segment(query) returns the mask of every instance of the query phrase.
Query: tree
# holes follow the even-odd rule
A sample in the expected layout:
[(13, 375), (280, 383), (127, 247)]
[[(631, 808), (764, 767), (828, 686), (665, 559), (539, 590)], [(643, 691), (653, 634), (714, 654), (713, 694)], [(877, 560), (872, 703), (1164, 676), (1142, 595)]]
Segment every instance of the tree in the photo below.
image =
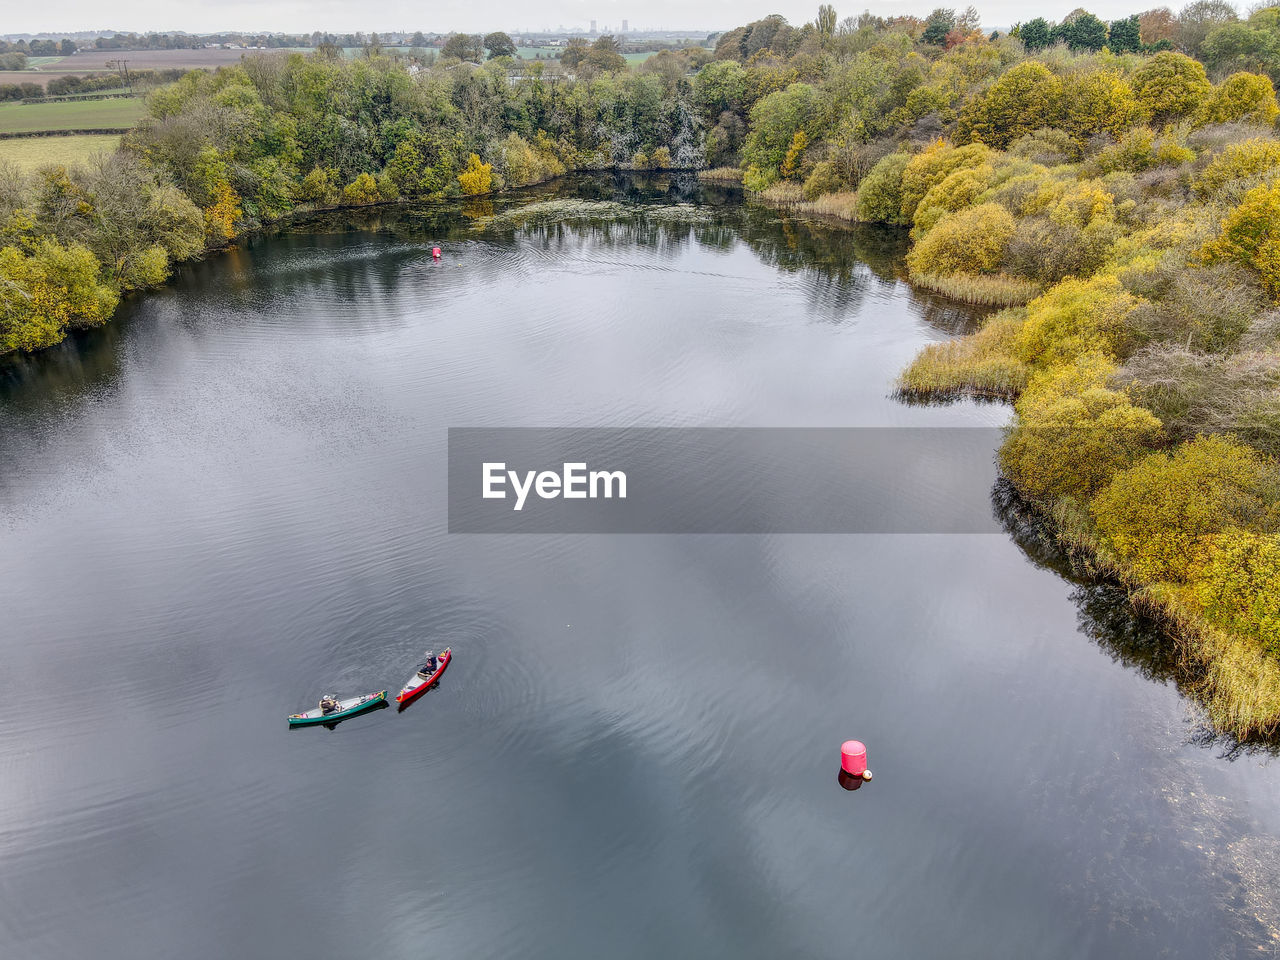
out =
[(508, 34), (497, 30), (484, 36), (483, 45), (489, 52), (489, 58), (493, 59), (504, 56), (515, 57), (517, 53), (516, 45)]
[(1125, 19), (1114, 21), (1110, 25), (1107, 38), (1107, 47), (1114, 53), (1138, 52), (1142, 46), (1140, 22), (1136, 14)]
[(612, 35), (603, 35), (592, 44), (591, 49), (587, 56), (586, 61), (589, 65), (602, 72), (616, 72), (626, 69), (626, 60), (621, 54), (619, 44)]
[(1177, 21), (1171, 9), (1167, 7), (1160, 7), (1138, 14), (1141, 43), (1148, 46), (1163, 42), (1172, 42), (1177, 34)]
[(1280, 78), (1280, 10), (1273, 7), (1257, 11), (1249, 19), (1247, 23), (1229, 23), (1218, 26), (1211, 30), (1200, 46), (1200, 56), (1212, 71), (1220, 73), (1229, 69), (1265, 72), (1274, 79)]
[(451, 57), (459, 60), (479, 62), (483, 59), (484, 44), (482, 35), (474, 35), (457, 33), (449, 35), (441, 52), (441, 57)]
[(471, 196), (489, 193), (492, 188), (492, 164), (482, 162), (477, 154), (471, 153), (468, 158), (465, 170), (457, 178), (464, 194)]
[(590, 51), (590, 46), (584, 38), (578, 37), (569, 37), (565, 48), (560, 55), (561, 64), (571, 69), (575, 69), (585, 61)]
[(978, 141), (1003, 150), (1013, 141), (1042, 127), (1055, 125), (1061, 109), (1062, 82), (1043, 64), (1037, 61), (1027, 61), (1014, 66), (1001, 75), (986, 93), (972, 100), (960, 113), (956, 134), (958, 142)]
[(837, 19), (837, 14), (835, 8), (829, 4), (822, 4), (819, 8), (815, 25), (819, 33), (826, 38), (834, 37)]
[(1197, 0), (1183, 8), (1178, 15), (1178, 26), (1176, 44), (1180, 50), (1192, 56), (1200, 56), (1201, 46), (1209, 34), (1219, 26), (1237, 21), (1238, 16), (1233, 5), (1225, 0)]
[(954, 30), (956, 17), (954, 9), (946, 8), (937, 8), (928, 17), (925, 28), (921, 36), (923, 42), (939, 46), (943, 46), (946, 42), (947, 34)]
[(743, 151), (744, 163), (756, 170), (755, 177), (756, 189), (760, 189), (775, 181), (781, 173), (782, 164), (795, 143), (796, 133), (804, 133), (806, 142), (819, 138), (825, 133), (825, 105), (819, 92), (809, 84), (795, 83), (762, 99), (752, 108), (750, 130)]
[(1085, 50), (1096, 51), (1101, 50), (1106, 43), (1108, 33), (1106, 24), (1089, 12), (1081, 12), (1063, 21), (1056, 29), (1059, 38), (1072, 50)]
[(709, 63), (696, 74), (693, 83), (693, 100), (707, 119), (716, 118), (726, 111), (741, 111), (746, 91), (746, 71), (737, 61), (727, 60)]
[(1034, 52), (1047, 48), (1051, 43), (1051, 26), (1044, 18), (1038, 17), (1018, 27), (1018, 35), (1027, 51)]
[(1202, 64), (1183, 54), (1168, 51), (1159, 53), (1145, 61), (1132, 76), (1135, 93), (1141, 106), (1157, 125), (1162, 125), (1196, 114), (1208, 99), (1212, 89)]

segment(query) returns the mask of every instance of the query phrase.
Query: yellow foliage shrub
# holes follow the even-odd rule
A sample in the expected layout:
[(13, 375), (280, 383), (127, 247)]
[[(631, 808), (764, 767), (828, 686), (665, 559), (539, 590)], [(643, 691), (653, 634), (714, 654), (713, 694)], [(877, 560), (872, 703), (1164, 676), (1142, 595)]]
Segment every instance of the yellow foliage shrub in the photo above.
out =
[(216, 187), (214, 203), (203, 210), (206, 237), (210, 243), (224, 243), (234, 238), (237, 232), (237, 227), (243, 216), (239, 196), (229, 183), (223, 182)]
[(1087, 180), (1074, 185), (1066, 190), (1050, 211), (1050, 219), (1059, 224), (1069, 224), (1081, 227), (1087, 227), (1100, 220), (1113, 218), (1115, 211), (1114, 197), (1096, 180)]
[(1274, 87), (1270, 78), (1264, 75), (1245, 72), (1234, 73), (1215, 88), (1204, 105), (1200, 119), (1205, 123), (1222, 123), (1242, 121), (1271, 125), (1280, 114)]
[(930, 188), (917, 207), (915, 214), (913, 236), (919, 236), (927, 232), (946, 214), (957, 211), (976, 202), (977, 198), (988, 188), (994, 175), (994, 169), (988, 162), (977, 167), (966, 168), (953, 172)]
[(1257, 268), (1264, 287), (1273, 297), (1280, 297), (1280, 184), (1255, 188), (1246, 193), (1242, 201), (1222, 222), (1220, 235), (1205, 246), (1202, 252), (1204, 259), (1209, 262), (1232, 261)]
[(1127, 396), (1103, 386), (1114, 367), (1102, 354), (1090, 353), (1071, 364), (1034, 376), (1017, 405), (1019, 417), (999, 453), (1004, 473), (1024, 494), (1042, 502), (1066, 496), (1088, 499), (1117, 473), (1131, 465), (1153, 448), (1161, 437), (1161, 423), (1149, 410), (1132, 404)]
[(989, 203), (947, 215), (916, 243), (906, 258), (912, 274), (931, 274), (944, 276), (961, 273), (990, 273), (998, 269), (1015, 227), (1013, 216), (999, 204)]
[(1269, 654), (1280, 658), (1280, 536), (1259, 534), (1233, 528), (1210, 539), (1204, 551), (1204, 560), (1191, 571), (1191, 594), (1211, 621), (1234, 632), (1257, 639)]
[(1207, 562), (1213, 537), (1232, 527), (1248, 527), (1266, 510), (1262, 494), (1273, 481), (1273, 468), (1255, 451), (1226, 436), (1201, 436), (1169, 453), (1152, 453), (1132, 467), (1117, 474), (1093, 501), (1090, 508), (1104, 543), (1136, 579), (1149, 583), (1164, 581), (1184, 582)]
[(368, 204), (378, 202), (381, 198), (376, 178), (368, 173), (361, 173), (350, 183), (343, 188), (343, 201), (348, 204)]
[(471, 153), (468, 158), (465, 170), (457, 178), (464, 194), (471, 196), (489, 193), (492, 189), (493, 179), (492, 163), (483, 163), (477, 154)]
[(0, 249), (0, 353), (16, 350), (37, 350), (60, 342), (71, 328), (95, 326), (104, 323), (115, 309), (120, 297), (115, 288), (100, 281), (100, 263), (88, 248), (80, 244), (63, 245), (52, 239), (44, 238), (37, 241), (26, 251), (10, 246)]
[(1195, 181), (1195, 190), (1201, 197), (1210, 196), (1232, 181), (1243, 180), (1280, 168), (1280, 141), (1261, 138), (1255, 138), (1242, 142), (1229, 145), (1209, 164)]
[(1140, 302), (1125, 291), (1117, 278), (1103, 275), (1086, 280), (1067, 278), (1027, 305), (1027, 319), (1018, 336), (1016, 346), (1019, 357), (1029, 365), (1046, 367), (1069, 362), (1083, 354), (1095, 351), (1114, 356), (1120, 353), (1125, 341), (1127, 316)]
[(940, 140), (911, 158), (901, 173), (901, 204), (900, 213), (904, 223), (912, 223), (916, 210), (930, 188), (958, 170), (980, 166), (989, 161), (992, 152), (984, 145), (979, 143), (957, 148)]

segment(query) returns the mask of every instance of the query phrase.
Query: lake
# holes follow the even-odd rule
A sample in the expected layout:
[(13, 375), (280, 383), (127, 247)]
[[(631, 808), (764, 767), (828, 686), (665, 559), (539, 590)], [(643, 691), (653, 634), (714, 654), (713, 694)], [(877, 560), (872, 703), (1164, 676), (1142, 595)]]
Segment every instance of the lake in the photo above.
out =
[[(911, 290), (902, 279), (903, 235), (796, 220), (676, 177), (572, 179), (499, 202), (316, 218), (183, 269), (166, 288), (128, 302), (112, 325), (0, 368), (0, 694), (0, 953), (39, 958), (435, 956), (476, 958), (723, 957), (1255, 957), (1280, 946), (1280, 767), (1270, 755), (1214, 740), (1177, 684), (1168, 648), (1110, 586), (1077, 580), (1000, 485), (990, 486), (994, 534), (449, 534), (447, 432), (450, 427), (799, 427), (1000, 428), (1010, 413), (1000, 404), (904, 405), (892, 381), (922, 346), (972, 329), (974, 313)], [(345, 696), (401, 686), (428, 646), (456, 653), (441, 683), (402, 713), (387, 708), (326, 729), (287, 730), (285, 719), (331, 690)], [(841, 740), (863, 739), (876, 779), (849, 793), (837, 781)], [(991, 482), (990, 462), (936, 478), (939, 493)]]

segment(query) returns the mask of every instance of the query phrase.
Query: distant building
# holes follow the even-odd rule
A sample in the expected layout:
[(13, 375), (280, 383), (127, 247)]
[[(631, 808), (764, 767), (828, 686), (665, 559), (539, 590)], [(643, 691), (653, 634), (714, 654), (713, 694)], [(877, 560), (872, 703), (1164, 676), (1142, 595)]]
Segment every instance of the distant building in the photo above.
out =
[(624, 19), (621, 22), (621, 32), (624, 34), (628, 32), (628, 20)]
[(594, 36), (597, 32), (597, 21), (593, 19), (590, 22), (590, 33)]

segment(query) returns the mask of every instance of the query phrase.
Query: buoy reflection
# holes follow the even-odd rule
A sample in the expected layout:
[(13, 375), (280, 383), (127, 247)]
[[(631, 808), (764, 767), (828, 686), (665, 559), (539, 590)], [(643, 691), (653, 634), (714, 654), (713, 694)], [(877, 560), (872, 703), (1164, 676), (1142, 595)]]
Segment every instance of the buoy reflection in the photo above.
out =
[(860, 776), (856, 776), (849, 773), (842, 768), (839, 773), (838, 781), (841, 787), (847, 791), (855, 791), (861, 788), (866, 781)]

